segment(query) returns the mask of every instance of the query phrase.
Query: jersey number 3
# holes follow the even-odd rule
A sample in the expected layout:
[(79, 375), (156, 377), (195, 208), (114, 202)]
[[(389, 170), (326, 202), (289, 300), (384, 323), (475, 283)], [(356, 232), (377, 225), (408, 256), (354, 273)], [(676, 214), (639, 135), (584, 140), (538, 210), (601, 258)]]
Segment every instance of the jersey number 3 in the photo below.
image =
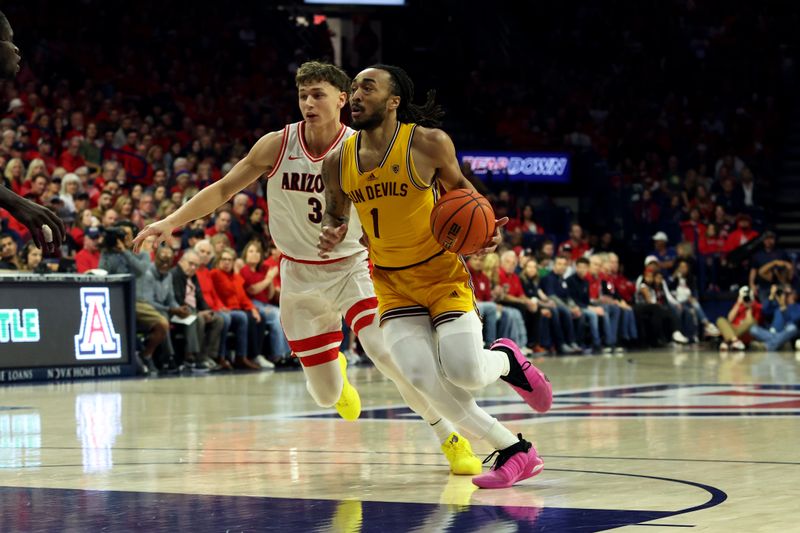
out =
[(322, 204), (319, 199), (313, 197), (308, 199), (308, 203), (311, 207), (311, 211), (308, 216), (309, 220), (313, 223), (317, 224), (322, 221)]

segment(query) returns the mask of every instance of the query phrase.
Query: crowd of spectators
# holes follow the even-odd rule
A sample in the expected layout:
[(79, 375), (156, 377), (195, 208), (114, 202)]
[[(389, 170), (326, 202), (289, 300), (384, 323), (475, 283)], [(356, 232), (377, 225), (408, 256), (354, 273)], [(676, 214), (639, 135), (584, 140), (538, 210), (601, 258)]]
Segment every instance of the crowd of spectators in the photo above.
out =
[[(786, 95), (780, 83), (793, 75), (792, 51), (781, 46), (790, 20), (712, 1), (720, 10), (690, 2), (655, 3), (650, 14), (633, 14), (616, 1), (570, 11), (555, 5), (542, 6), (544, 19), (554, 21), (533, 35), (518, 28), (526, 18), (504, 17), (497, 30), (509, 37), (508, 50), (498, 42), (436, 41), (419, 45), (434, 52), (423, 57), (398, 45), (404, 39), (383, 39), (385, 59), (428, 74), (423, 86), (439, 86), (449, 112), (445, 127), (462, 147), (570, 151), (581, 207), (572, 225), (555, 224), (551, 205), (493, 175), (484, 182), (464, 171), (490, 198), (498, 215), (512, 218), (498, 253), (469, 259), (488, 340), (507, 335), (534, 353), (621, 353), (627, 347), (693, 343), (722, 333), (724, 348), (744, 346), (743, 336), (765, 339), (778, 311), (780, 331), (793, 334), (794, 261), (776, 245), (767, 210), (777, 151), (785, 126)], [(43, 257), (23, 227), (0, 210), (0, 268), (36, 272), (101, 270), (132, 273), (137, 279), (137, 327), (144, 337), (141, 352), (144, 367), (265, 368), (292, 361), (279, 323), (280, 253), (270, 239), (266, 201), (258, 182), (234, 197), (229, 204), (175, 233), (164, 248), (133, 254), (129, 242), (144, 225), (168, 215), (204, 187), (223, 176), (260, 135), (297, 119), (291, 70), (307, 58), (331, 56), (326, 25), (300, 25), (288, 16), (257, 20), (241, 6), (208, 5), (199, 16), (145, 4), (113, 25), (89, 27), (80, 23), (81, 16), (106, 17), (102, 3), (89, 0), (76, 6), (47, 5), (52, 17), (36, 18), (35, 3), (9, 8), (26, 61), (17, 79), (0, 87), (0, 164), (3, 186), (56, 211), (70, 228), (59, 257)], [(715, 327), (700, 304), (708, 295), (741, 287), (751, 292)], [(415, 32), (417, 40), (445, 39), (472, 16), (463, 9), (438, 32)], [(512, 54), (521, 38), (562, 43), (557, 55), (539, 48), (527, 55)], [(472, 67), (453, 74), (432, 65), (447, 55), (457, 58), (473, 53)], [(220, 20), (215, 36), (196, 34), (200, 20)], [(398, 31), (411, 31), (403, 21), (417, 11), (407, 10), (397, 17)], [(43, 37), (35, 43), (24, 30), (36, 26)], [(772, 348), (780, 339), (761, 340)], [(657, 39), (666, 30), (669, 42)]]

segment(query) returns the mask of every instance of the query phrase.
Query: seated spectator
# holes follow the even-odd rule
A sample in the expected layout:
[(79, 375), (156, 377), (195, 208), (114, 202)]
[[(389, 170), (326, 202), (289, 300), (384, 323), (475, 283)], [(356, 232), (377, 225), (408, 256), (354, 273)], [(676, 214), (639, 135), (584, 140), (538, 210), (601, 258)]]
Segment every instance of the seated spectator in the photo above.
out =
[(632, 308), (623, 301), (617, 299), (612, 296), (613, 292), (609, 290), (604, 290), (605, 281), (603, 271), (604, 257), (599, 254), (593, 254), (589, 259), (589, 269), (585, 278), (588, 282), (590, 303), (602, 308), (607, 318), (604, 322), (604, 336), (606, 340), (606, 346), (603, 353), (624, 353), (624, 348), (618, 345), (619, 335), (622, 331), (622, 338), (627, 341), (636, 340), (635, 319)]
[(182, 255), (176, 267), (171, 272), (175, 297), (178, 304), (187, 307), (197, 318), (194, 324), (185, 327), (186, 341), (186, 363), (198, 370), (217, 370), (223, 368), (213, 361), (217, 358), (221, 335), (224, 325), (224, 319), (221, 314), (215, 313), (205, 301), (196, 272), (200, 264), (199, 256), (192, 250), (187, 250)]
[(230, 310), (244, 313), (248, 321), (247, 334), (247, 340), (248, 350), (245, 354), (237, 352), (234, 367), (239, 369), (260, 370), (261, 368), (253, 359), (260, 354), (261, 346), (264, 335), (264, 327), (259, 310), (254, 306), (244, 289), (244, 281), (240, 275), (234, 271), (234, 263), (236, 259), (235, 249), (225, 247), (216, 259), (214, 267), (211, 271), (211, 278), (215, 289), (225, 307)]
[(698, 248), (700, 256), (698, 261), (699, 287), (702, 290), (719, 291), (719, 269), (722, 263), (724, 251), (725, 239), (719, 235), (716, 223), (711, 223), (706, 227), (706, 231), (701, 236)]
[(110, 274), (131, 274), (135, 276), (136, 282), (136, 302), (135, 307), (137, 331), (147, 334), (147, 340), (144, 348), (141, 353), (141, 363), (138, 370), (141, 374), (155, 376), (159, 373), (152, 358), (156, 349), (168, 338), (169, 322), (149, 303), (145, 300), (143, 292), (144, 286), (143, 280), (151, 265), (149, 252), (141, 251), (137, 253), (132, 252), (132, 243), (135, 233), (135, 228), (124, 223), (114, 228), (104, 236), (100, 259), (98, 268), (105, 270)]
[(589, 251), (589, 244), (585, 241), (582, 227), (575, 222), (571, 227), (568, 240), (562, 243), (559, 248), (559, 255), (562, 255), (563, 252), (568, 251), (572, 262), (577, 261), (578, 258), (583, 257), (585, 253)]
[(0, 270), (20, 270), (22, 266), (20, 259), (17, 254), (18, 249), (17, 244), (12, 235), (6, 233), (4, 234), (0, 234)]
[(731, 252), (743, 246), (758, 236), (758, 232), (752, 229), (752, 220), (749, 214), (739, 214), (736, 218), (736, 229), (730, 233), (726, 240), (724, 248), (724, 252), (729, 254)]
[(74, 137), (69, 140), (68, 148), (61, 154), (58, 164), (69, 172), (73, 172), (78, 168), (86, 165), (86, 161), (79, 153), (82, 141), (81, 137)]
[(745, 209), (750, 209), (764, 205), (764, 201), (762, 197), (761, 187), (756, 185), (754, 182), (754, 177), (753, 173), (749, 168), (745, 167), (742, 171), (741, 176), (741, 181), (739, 185), (741, 192), (740, 196)]
[[(576, 262), (576, 272), (566, 280), (570, 298), (580, 309), (582, 315), (588, 325), (591, 337), (593, 352), (612, 353), (616, 343), (616, 331), (612, 331), (609, 317), (603, 308), (592, 304), (589, 295), (589, 283), (587, 279), (589, 271), (589, 260), (582, 256)], [(600, 321), (602, 321), (604, 330), (606, 334), (604, 347), (600, 334)]]
[(541, 344), (539, 323), (540, 317), (537, 302), (525, 296), (519, 276), (516, 274), (517, 256), (513, 250), (508, 250), (500, 256), (499, 282), (503, 290), (502, 296), (498, 301), (501, 305), (518, 309), (521, 313), (525, 323), (528, 340), (527, 347), (535, 351), (541, 351)]
[[(167, 247), (159, 247), (155, 253), (155, 262), (150, 264), (148, 270), (137, 284), (141, 283), (141, 292), (143, 300), (150, 304), (164, 317), (168, 320), (175, 316), (185, 320), (191, 313), (189, 306), (178, 304), (175, 297), (173, 283), (171, 275), (172, 263), (174, 255), (173, 251)], [(167, 335), (163, 344), (162, 370), (170, 371), (178, 369), (186, 357), (179, 357), (178, 361), (174, 361), (175, 353), (171, 336)], [(196, 327), (193, 323), (192, 330)]]
[(549, 300), (554, 304), (565, 333), (564, 353), (577, 353), (583, 350), (577, 343), (574, 320), (582, 318), (582, 313), (579, 307), (571, 300), (565, 275), (567, 269), (568, 259), (560, 256), (554, 260), (552, 271), (541, 280), (540, 287)]
[(699, 244), (702, 237), (706, 232), (707, 226), (702, 222), (701, 215), (699, 208), (692, 208), (689, 213), (689, 219), (681, 222), (680, 224), (683, 240), (692, 244), (697, 247)]
[(20, 260), (21, 266), (20, 271), (42, 274), (50, 273), (58, 270), (58, 264), (56, 263), (49, 265), (42, 261), (43, 255), (41, 249), (37, 247), (33, 241), (28, 241), (23, 247)]
[(762, 306), (752, 295), (750, 287), (744, 286), (738, 290), (738, 298), (726, 317), (719, 317), (716, 322), (723, 339), (719, 347), (720, 351), (734, 350), (741, 351), (745, 350), (751, 339), (749, 332), (750, 328), (760, 322), (762, 311)]
[[(600, 263), (599, 273), (596, 277), (600, 280), (596, 285), (590, 281), (590, 297), (601, 303), (614, 303), (620, 308), (620, 327), (618, 337), (630, 345), (638, 340), (638, 331), (633, 308), (620, 291), (620, 287), (625, 287), (626, 293), (629, 288), (631, 299), (635, 290), (634, 284), (618, 273), (619, 265), (618, 257), (613, 253), (597, 254)], [(615, 353), (624, 353), (624, 347), (618, 345), (615, 349)], [(590, 275), (596, 269), (590, 256)]]
[(749, 285), (753, 295), (757, 296), (760, 301), (764, 302), (768, 299), (772, 285), (787, 285), (792, 283), (794, 276), (794, 266), (787, 252), (776, 248), (776, 234), (772, 231), (766, 231), (763, 236), (763, 249), (757, 252), (752, 258), (749, 276)]
[(99, 243), (101, 232), (99, 228), (95, 227), (89, 227), (85, 232), (82, 239), (83, 247), (77, 253), (75, 257), (76, 269), (78, 273), (83, 273), (98, 268), (101, 255)]
[(744, 207), (743, 192), (741, 188), (737, 188), (735, 179), (731, 177), (726, 177), (720, 181), (721, 191), (714, 198), (716, 204), (724, 208), (726, 212), (736, 214), (741, 213)]
[(762, 327), (756, 324), (752, 325), (749, 331), (753, 338), (766, 344), (767, 351), (779, 351), (784, 344), (794, 338), (797, 334), (797, 323), (800, 318), (800, 304), (796, 303), (797, 297), (792, 287), (788, 285), (784, 286), (773, 285), (770, 290), (768, 300), (762, 309), (762, 313), (769, 321), (769, 327)]
[(691, 270), (690, 262), (685, 259), (679, 259), (676, 268), (671, 277), (668, 286), (672, 294), (682, 310), (690, 317), (686, 320), (692, 320), (692, 326), (682, 331), (694, 341), (698, 340), (695, 336), (700, 326), (704, 327), (702, 332), (709, 337), (719, 336), (720, 332), (708, 319), (698, 299), (698, 291), (696, 279)]
[(619, 256), (614, 252), (607, 254), (604, 264), (604, 277), (609, 288), (609, 292), (613, 294), (620, 300), (629, 304), (633, 303), (636, 290), (635, 284), (623, 275), (620, 268)]
[(668, 237), (663, 231), (659, 231), (652, 237), (654, 245), (654, 249), (650, 255), (657, 257), (659, 261), (659, 265), (662, 272), (670, 272), (674, 267), (677, 256), (675, 248), (668, 246)]
[(637, 325), (641, 340), (655, 347), (662, 347), (666, 345), (668, 339), (680, 344), (686, 344), (690, 340), (679, 330), (679, 319), (669, 306), (669, 299), (672, 298), (661, 277), (658, 259), (654, 256), (648, 256), (645, 261), (645, 269), (643, 274), (637, 279), (634, 311), (637, 318)]
[(520, 276), (524, 292), (527, 297), (537, 302), (541, 314), (540, 323), (541, 345), (550, 348), (559, 354), (571, 354), (580, 352), (569, 347), (576, 342), (574, 338), (569, 338), (569, 329), (563, 321), (573, 321), (570, 313), (564, 309), (559, 309), (555, 302), (548, 297), (541, 288), (538, 262), (531, 256), (526, 263)]
[(497, 327), (497, 333), (498, 337), (509, 338), (513, 340), (517, 345), (527, 350), (528, 338), (523, 315), (519, 309), (504, 306), (498, 302), (504, 297), (505, 292), (500, 282), (500, 257), (495, 253), (489, 253), (484, 258), (483, 272), (491, 282), (492, 297), (497, 304), (497, 308), (499, 316)]
[(488, 276), (483, 272), (484, 262), (484, 256), (478, 255), (471, 255), (468, 261), (468, 269), (470, 273), (477, 306), (479, 312), (483, 323), (483, 333), (484, 347), (489, 347), (498, 337), (497, 333), (498, 321), (498, 306), (493, 297), (492, 290), (492, 285)]
[(226, 235), (229, 247), (233, 247), (236, 242), (233, 235), (230, 231), (230, 229), (232, 218), (230, 211), (226, 210), (219, 210), (214, 218), (214, 225), (206, 229), (206, 237), (213, 237), (217, 235)]
[(62, 177), (61, 187), (59, 192), (59, 196), (64, 203), (66, 209), (75, 214), (76, 210), (74, 200), (75, 196), (79, 193), (82, 192), (80, 179), (76, 174), (70, 173)]
[[(251, 301), (258, 309), (267, 332), (270, 346), (269, 352), (270, 358), (274, 361), (279, 361), (291, 357), (291, 350), (282, 328), (280, 318), (281, 314), (278, 306), (269, 303), (275, 295), (274, 280), (279, 272), (279, 266), (272, 266), (267, 269), (264, 265), (264, 252), (259, 241), (251, 241), (244, 247), (241, 257), (244, 263), (240, 273), (244, 281), (244, 288)], [(273, 364), (262, 355), (255, 358), (256, 363), (262, 368), (275, 368)]]

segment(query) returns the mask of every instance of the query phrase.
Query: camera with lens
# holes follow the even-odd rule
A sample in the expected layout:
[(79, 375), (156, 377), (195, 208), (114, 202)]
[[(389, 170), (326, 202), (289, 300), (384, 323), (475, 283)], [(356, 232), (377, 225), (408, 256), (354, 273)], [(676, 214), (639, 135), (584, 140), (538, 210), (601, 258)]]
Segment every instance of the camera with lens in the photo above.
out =
[(119, 227), (101, 227), (101, 234), (103, 237), (102, 248), (107, 251), (118, 251), (118, 242), (124, 241), (127, 235), (126, 231)]
[(739, 293), (740, 297), (741, 297), (743, 302), (749, 304), (751, 301), (750, 289), (748, 286), (744, 286), (740, 288)]

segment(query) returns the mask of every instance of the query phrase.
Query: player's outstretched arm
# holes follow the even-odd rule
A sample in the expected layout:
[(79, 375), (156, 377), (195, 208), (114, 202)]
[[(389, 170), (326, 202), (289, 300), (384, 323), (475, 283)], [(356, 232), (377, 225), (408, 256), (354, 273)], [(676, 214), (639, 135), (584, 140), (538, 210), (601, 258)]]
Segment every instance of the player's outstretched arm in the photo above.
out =
[[(476, 190), (472, 184), (464, 177), (459, 166), (454, 145), (450, 137), (443, 131), (439, 129), (418, 127), (415, 133), (412, 146), (412, 154), (417, 170), (421, 172), (428, 170), (426, 175), (435, 176), (447, 191), (462, 189)], [(478, 254), (482, 255), (492, 252), (502, 241), (501, 228), (509, 222), (508, 216), (495, 221), (495, 231), (493, 237)]]
[(148, 236), (152, 235), (156, 237), (154, 249), (169, 236), (176, 227), (180, 227), (191, 221), (207, 215), (229, 200), (234, 195), (242, 190), (256, 180), (265, 172), (269, 171), (275, 163), (280, 151), (283, 131), (276, 131), (268, 134), (259, 139), (248, 154), (233, 167), (223, 178), (203, 189), (189, 201), (172, 214), (160, 221), (155, 222), (147, 226), (139, 233), (134, 241), (134, 250), (138, 252), (142, 243)]
[(325, 188), (325, 210), (322, 220), (322, 226), (318, 245), (320, 258), (328, 258), (327, 254), (334, 249), (337, 244), (343, 240), (348, 230), (349, 214), (351, 210), (351, 201), (341, 188), (340, 173), (340, 151), (338, 150), (327, 155), (323, 162), (322, 171), (322, 177)]

